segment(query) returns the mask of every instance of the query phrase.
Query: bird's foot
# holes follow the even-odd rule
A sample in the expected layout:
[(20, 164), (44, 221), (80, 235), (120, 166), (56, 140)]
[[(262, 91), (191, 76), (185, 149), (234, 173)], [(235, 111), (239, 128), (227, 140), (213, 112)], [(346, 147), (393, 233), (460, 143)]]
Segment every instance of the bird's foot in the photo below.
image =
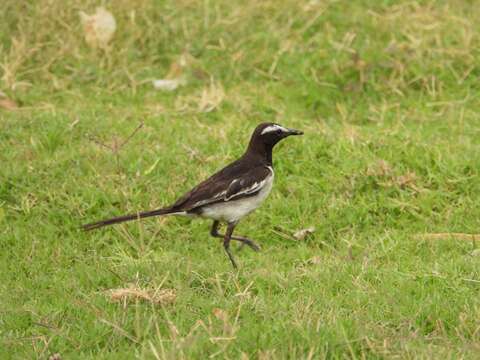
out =
[(248, 239), (242, 239), (244, 240), (237, 240), (242, 242), (241, 243), (239, 247), (239, 251), (242, 250), (245, 245), (249, 246), (250, 248), (256, 252), (258, 252), (261, 250), (260, 246), (253, 241)]

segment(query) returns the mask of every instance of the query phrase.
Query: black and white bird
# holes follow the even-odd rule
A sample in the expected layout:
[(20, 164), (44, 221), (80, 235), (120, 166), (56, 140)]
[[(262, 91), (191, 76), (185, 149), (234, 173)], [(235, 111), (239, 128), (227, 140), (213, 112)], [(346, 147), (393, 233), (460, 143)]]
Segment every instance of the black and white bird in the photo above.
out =
[[(290, 129), (274, 123), (262, 123), (256, 127), (252, 135), (246, 152), (238, 159), (199, 184), (190, 191), (176, 201), (173, 205), (155, 210), (117, 217), (84, 225), (83, 229), (87, 231), (105, 226), (148, 217), (164, 215), (179, 215), (196, 216), (213, 220), (213, 224), (210, 232), (211, 236), (222, 238), (225, 250), (233, 266), (238, 268), (229, 247), (231, 240), (237, 240), (257, 251), (259, 247), (255, 242), (247, 238), (233, 235), (234, 228), (241, 219), (259, 207), (271, 191), (274, 178), (274, 173), (272, 161), (272, 149), (281, 140), (292, 135), (303, 135), (301, 131)], [(224, 221), (227, 225), (226, 233), (223, 235), (218, 232), (219, 223)]]

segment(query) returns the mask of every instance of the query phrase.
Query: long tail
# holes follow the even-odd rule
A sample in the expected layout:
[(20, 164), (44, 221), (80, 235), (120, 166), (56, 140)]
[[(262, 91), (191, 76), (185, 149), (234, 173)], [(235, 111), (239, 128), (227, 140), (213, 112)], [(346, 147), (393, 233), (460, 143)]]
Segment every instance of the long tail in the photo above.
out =
[(106, 226), (124, 222), (134, 220), (155, 216), (171, 214), (177, 212), (171, 208), (162, 208), (157, 210), (142, 212), (136, 214), (126, 215), (109, 219), (104, 220), (97, 222), (82, 225), (82, 229), (85, 231), (88, 231)]

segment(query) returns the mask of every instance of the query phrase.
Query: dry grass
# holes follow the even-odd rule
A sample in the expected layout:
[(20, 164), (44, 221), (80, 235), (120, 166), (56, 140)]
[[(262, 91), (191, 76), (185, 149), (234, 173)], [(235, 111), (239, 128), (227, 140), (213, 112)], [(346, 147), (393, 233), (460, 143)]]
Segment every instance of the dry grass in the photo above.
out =
[(106, 291), (106, 295), (113, 301), (125, 303), (134, 301), (143, 300), (149, 302), (156, 305), (166, 305), (170, 304), (174, 302), (176, 298), (176, 292), (171, 289), (143, 289), (133, 285), (126, 288), (111, 289)]
[(480, 234), (476, 234), (454, 233), (427, 233), (425, 234), (419, 234), (416, 236), (420, 239), (429, 240), (443, 240), (447, 239), (460, 240), (472, 241), (474, 242), (478, 240), (480, 240)]

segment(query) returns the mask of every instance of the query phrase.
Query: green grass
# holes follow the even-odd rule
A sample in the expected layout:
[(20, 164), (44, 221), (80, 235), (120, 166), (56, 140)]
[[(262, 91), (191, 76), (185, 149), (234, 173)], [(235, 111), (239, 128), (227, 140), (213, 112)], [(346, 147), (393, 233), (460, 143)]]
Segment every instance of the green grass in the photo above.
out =
[[(119, 23), (110, 51), (90, 50), (83, 40), (77, 10), (93, 11), (98, 2), (4, 1), (5, 21), (0, 22), (0, 89), (22, 106), (13, 111), (0, 110), (0, 359), (46, 358), (57, 352), (63, 359), (248, 358), (252, 359), (315, 358), (478, 358), (480, 347), (480, 257), (472, 241), (448, 238), (433, 240), (418, 237), (425, 233), (479, 233), (480, 69), (480, 13), (474, 1), (240, 1), (104, 1)], [(234, 272), (218, 240), (208, 237), (210, 223), (179, 218), (150, 219), (83, 234), (78, 225), (107, 217), (167, 205), (199, 181), (242, 154), (252, 129), (261, 121), (273, 121), (306, 131), (304, 137), (285, 140), (274, 150), (275, 186), (265, 205), (239, 225), (236, 232), (257, 239), (263, 252), (234, 251), (241, 270)], [(112, 303), (104, 291), (131, 285), (143, 288), (167, 288), (176, 291), (176, 302), (162, 306), (148, 302)], [(170, 64), (188, 52), (187, 85), (171, 93), (154, 91), (149, 80), (166, 76)], [(212, 112), (199, 112), (202, 93), (212, 87), (224, 96)], [(291, 233), (315, 225), (314, 235), (302, 241), (292, 240)], [(129, 136), (143, 120), (144, 125), (118, 152), (105, 148)]]

